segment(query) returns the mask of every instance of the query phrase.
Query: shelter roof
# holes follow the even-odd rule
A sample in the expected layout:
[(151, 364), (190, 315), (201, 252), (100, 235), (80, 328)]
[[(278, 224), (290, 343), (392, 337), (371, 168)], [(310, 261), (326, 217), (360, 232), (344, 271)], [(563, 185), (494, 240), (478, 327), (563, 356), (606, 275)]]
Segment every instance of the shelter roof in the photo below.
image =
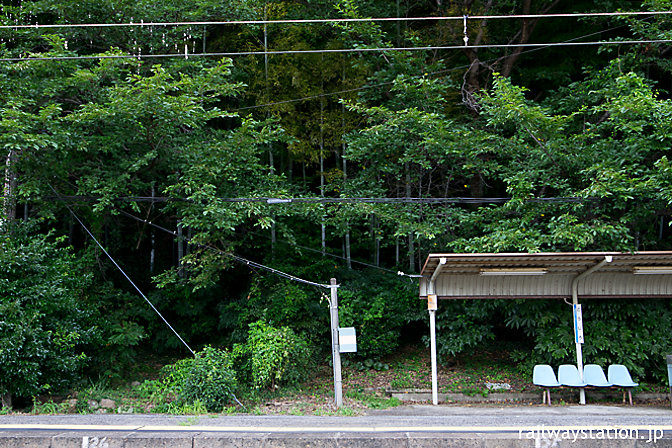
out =
[[(653, 272), (668, 267), (670, 272), (662, 271), (668, 274), (672, 273), (672, 251), (628, 253), (614, 252), (519, 253), (429, 254), (421, 272), (420, 297), (426, 297), (430, 278), (434, 277), (436, 281), (436, 294), (441, 298), (565, 298), (571, 296), (571, 286), (573, 279), (597, 265), (607, 257), (611, 260), (580, 281), (580, 295), (584, 297), (672, 297), (672, 275), (635, 275), (639, 273), (646, 273), (645, 269), (653, 267)], [(440, 265), (440, 273), (435, 272)]]
[(422, 276), (431, 276), (442, 258), (446, 258), (446, 263), (441, 269), (446, 273), (473, 273), (478, 274), (481, 268), (510, 268), (543, 267), (548, 269), (549, 273), (580, 273), (604, 259), (605, 256), (612, 256), (613, 261), (600, 270), (605, 271), (632, 272), (633, 266), (672, 266), (672, 251), (662, 251), (650, 252), (625, 253), (619, 252), (576, 252), (554, 253), (463, 253), (429, 254), (421, 272)]

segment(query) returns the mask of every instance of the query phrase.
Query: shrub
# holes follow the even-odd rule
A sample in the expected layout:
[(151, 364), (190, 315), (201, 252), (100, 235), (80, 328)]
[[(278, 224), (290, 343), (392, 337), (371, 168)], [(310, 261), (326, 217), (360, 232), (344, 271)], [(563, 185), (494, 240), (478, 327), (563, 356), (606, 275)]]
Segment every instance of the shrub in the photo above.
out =
[[(249, 291), (245, 291), (240, 300), (234, 303), (224, 304), (218, 308), (223, 319), (228, 323), (219, 329), (230, 329), (234, 335), (233, 341), (242, 342), (247, 339), (250, 323), (262, 321), (277, 327), (289, 326), (297, 333), (314, 341), (321, 341), (326, 345), (330, 339), (328, 306), (320, 300), (323, 290), (319, 291), (313, 287), (288, 280), (281, 279), (276, 276), (254, 276)], [(323, 260), (316, 260), (305, 267), (302, 260), (288, 253), (276, 254), (277, 260), (267, 262), (280, 271), (290, 272), (297, 277), (308, 279), (321, 279), (325, 284), (333, 275), (334, 265)], [(231, 318), (235, 315), (236, 319)]]
[(143, 387), (145, 393), (152, 396), (157, 403), (157, 411), (166, 412), (175, 407), (186, 409), (192, 408), (197, 404), (202, 404), (209, 412), (219, 412), (235, 400), (235, 391), (237, 387), (236, 373), (233, 367), (233, 359), (230, 352), (207, 346), (193, 358), (183, 359), (162, 369), (160, 379), (156, 381), (146, 381)]
[[(585, 301), (583, 305), (583, 315), (585, 338), (583, 349), (584, 363), (595, 363), (605, 366), (612, 364), (625, 364), (637, 379), (648, 378), (660, 383), (667, 383), (667, 373), (665, 369), (665, 354), (672, 352), (672, 336), (669, 331), (672, 321), (672, 302), (664, 299), (653, 299), (649, 300), (629, 300)], [(531, 337), (534, 344), (534, 353), (527, 357), (530, 363), (547, 363), (556, 365), (564, 363), (574, 363), (576, 359), (571, 307), (561, 302), (541, 301), (526, 301), (530, 303), (512, 303), (508, 306), (506, 322), (509, 327), (522, 330)]]
[(81, 261), (49, 235), (31, 233), (29, 226), (17, 224), (15, 228), (0, 235), (2, 242), (0, 246), (0, 395), (4, 396), (6, 404), (11, 404), (11, 396), (30, 397), (48, 390), (57, 391), (70, 385), (79, 378), (81, 370), (89, 358), (83, 347), (100, 337), (100, 329), (92, 322), (95, 308), (87, 294), (93, 280)]
[(404, 329), (413, 328), (423, 328), (426, 324), (426, 305), (418, 299), (417, 283), (385, 273), (381, 273), (371, 270), (361, 272), (344, 270), (339, 277), (343, 280), (338, 292), (339, 306), (339, 325), (343, 327), (354, 326), (357, 330), (357, 355), (361, 358), (376, 360), (392, 353), (399, 347)]
[(256, 390), (267, 388), (274, 389), (282, 385), (296, 384), (306, 377), (313, 363), (311, 350), (308, 344), (289, 327), (276, 328), (261, 321), (249, 325), (248, 340), (244, 345), (240, 345), (235, 349), (241, 361), (241, 368), (247, 370), (247, 376)]
[[(496, 301), (451, 301), (442, 301), (439, 307), (436, 320), (437, 342), (437, 350), (440, 359), (446, 359), (472, 350), (487, 343), (495, 338), (493, 331), (495, 320), (494, 310), (497, 305)], [(428, 345), (429, 336), (422, 337)]]

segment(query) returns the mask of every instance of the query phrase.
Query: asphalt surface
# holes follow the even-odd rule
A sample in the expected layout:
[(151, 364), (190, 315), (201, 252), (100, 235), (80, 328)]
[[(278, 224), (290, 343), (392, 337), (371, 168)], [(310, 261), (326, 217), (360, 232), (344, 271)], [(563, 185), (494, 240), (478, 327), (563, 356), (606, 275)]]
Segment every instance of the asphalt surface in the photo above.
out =
[(0, 415), (0, 447), (90, 448), (175, 447), (200, 448), (239, 446), (260, 447), (310, 446), (315, 447), (413, 447), (417, 446), (532, 447), (556, 446), (591, 447), (615, 446), (632, 447), (644, 446), (672, 447), (672, 410), (668, 408), (617, 406), (443, 406), (413, 405), (370, 412), (366, 415), (354, 417), (316, 416), (262, 416), (242, 415), (220, 416), (183, 416), (122, 414), (58, 415)]
[(245, 446), (254, 447), (373, 447), (413, 447), (417, 446), (446, 447), (543, 447), (547, 446), (598, 447), (610, 446), (637, 447), (672, 447), (672, 408), (591, 405), (581, 406), (447, 406), (411, 405), (370, 412), (366, 415), (353, 417), (325, 416), (262, 416), (242, 415), (220, 416), (190, 416), (98, 414), (82, 415), (0, 415), (0, 447), (91, 448), (177, 447), (198, 448)]

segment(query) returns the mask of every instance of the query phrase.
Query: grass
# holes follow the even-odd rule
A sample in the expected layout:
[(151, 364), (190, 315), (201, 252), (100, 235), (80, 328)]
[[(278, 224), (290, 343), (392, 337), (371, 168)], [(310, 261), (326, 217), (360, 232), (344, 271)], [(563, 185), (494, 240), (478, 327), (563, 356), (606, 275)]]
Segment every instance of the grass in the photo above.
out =
[(372, 409), (385, 409), (398, 406), (402, 404), (400, 400), (394, 397), (389, 397), (381, 395), (382, 394), (369, 393), (359, 390), (355, 390), (351, 391), (347, 391), (345, 395), (346, 397), (360, 402), (366, 405), (367, 408)]
[[(237, 397), (244, 403), (244, 409), (233, 403), (214, 415), (228, 415), (242, 413), (257, 415), (277, 414), (288, 415), (337, 415), (341, 416), (358, 415), (370, 410), (385, 409), (402, 405), (401, 400), (389, 396), (389, 390), (431, 390), (430, 363), (426, 349), (415, 347), (406, 347), (394, 356), (379, 362), (356, 362), (344, 363), (343, 376), (343, 405), (339, 410), (334, 407), (333, 374), (330, 366), (326, 364), (317, 369), (312, 378), (299, 386), (270, 390), (244, 392)], [(178, 415), (210, 415), (203, 404), (197, 401), (191, 404), (178, 406), (169, 402), (158, 408), (145, 383), (132, 385), (124, 384), (112, 386), (104, 379), (90, 382), (84, 387), (66, 396), (47, 396), (34, 399), (32, 407), (23, 411), (42, 414), (120, 412), (129, 413), (150, 413), (159, 409), (163, 412)], [(508, 384), (511, 392), (537, 392), (537, 388), (531, 385), (530, 373), (519, 369), (503, 349), (488, 351), (484, 350), (452, 359), (438, 369), (439, 391), (443, 393), (458, 393), (470, 396), (488, 396), (487, 383)], [(113, 400), (115, 409), (101, 409), (100, 402), (104, 399)], [(654, 385), (642, 384), (641, 390), (655, 391), (661, 388)], [(1, 409), (2, 413), (9, 413), (7, 409)]]
[(69, 404), (66, 402), (55, 403), (52, 398), (50, 398), (44, 402), (39, 401), (37, 398), (34, 398), (33, 403), (33, 413), (38, 414), (49, 414), (51, 415), (67, 413), (69, 409)]

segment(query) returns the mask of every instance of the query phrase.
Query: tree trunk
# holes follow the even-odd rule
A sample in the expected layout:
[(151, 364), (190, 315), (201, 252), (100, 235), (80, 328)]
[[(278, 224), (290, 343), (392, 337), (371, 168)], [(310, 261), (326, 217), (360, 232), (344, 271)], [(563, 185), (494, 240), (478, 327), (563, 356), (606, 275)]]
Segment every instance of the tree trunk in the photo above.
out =
[(1, 404), (3, 409), (11, 409), (12, 407), (12, 394), (10, 393), (5, 393), (7, 394), (2, 394), (1, 399)]
[(379, 232), (379, 222), (375, 214), (372, 217), (373, 232), (374, 244), (374, 262), (375, 266), (380, 266), (380, 240), (378, 236)]
[(275, 258), (275, 252), (277, 240), (276, 224), (274, 220), (271, 224), (271, 254), (273, 261)]
[(177, 258), (178, 272), (180, 277), (184, 277), (184, 272), (182, 266), (182, 260), (184, 255), (183, 236), (183, 230), (181, 220), (178, 220), (177, 229), (177, 252), (178, 250)]
[(5, 168), (3, 188), (3, 193), (2, 216), (0, 216), (0, 231), (7, 227), (8, 224), (16, 218), (16, 191), (17, 181), (16, 174), (14, 170), (14, 166), (16, 153), (13, 149), (10, 149), (6, 157), (5, 164)]
[(307, 182), (306, 165), (306, 161), (302, 162), (302, 179), (303, 187), (306, 188), (307, 186)]
[[(523, 18), (521, 28), (517, 35), (520, 36), (517, 43), (521, 44), (525, 44), (529, 42), (530, 37), (538, 23), (540, 19), (527, 18)], [(504, 77), (509, 77), (516, 63), (523, 51), (525, 47), (516, 47), (511, 55), (504, 57), (503, 65), (501, 72)], [(546, 14), (558, 4), (560, 0), (553, 0), (547, 5), (541, 8), (536, 14)], [(531, 7), (532, 0), (524, 0), (523, 4), (522, 13), (524, 15), (528, 15), (532, 14)]]
[(349, 222), (345, 224), (348, 226), (348, 230), (346, 230), (345, 237), (345, 254), (347, 266), (348, 269), (352, 269), (351, 256), (351, 244), (350, 239)]
[[(409, 271), (412, 272), (415, 270), (414, 253), (414, 249), (413, 230), (408, 234), (409, 262)], [(412, 193), (411, 184), (411, 180), (410, 167), (408, 163), (405, 164), (406, 188), (406, 197), (410, 198)]]
[[(469, 47), (469, 45), (473, 46), (477, 46), (481, 44), (484, 36), (487, 24), (487, 19), (482, 19), (478, 25), (478, 31), (474, 38), (465, 43), (465, 52), (470, 64), (463, 78), (462, 93), (463, 102), (474, 114), (478, 114), (478, 104), (473, 92), (480, 90), (481, 86), (480, 80), (481, 70), (481, 66), (485, 64), (479, 59), (478, 50)], [(488, 0), (485, 6), (482, 15), (486, 15), (492, 6), (493, 0)], [(465, 11), (469, 11), (471, 7), (471, 2), (465, 5)], [(465, 38), (468, 38), (468, 28), (465, 28)]]
[[(150, 272), (152, 275), (155, 271), (156, 240), (155, 231), (154, 226), (151, 226), (150, 229), (150, 264), (149, 266)], [(154, 206), (154, 200), (156, 193), (154, 183), (151, 187), (151, 192), (152, 202), (150, 206), (150, 213)], [(152, 218), (148, 216), (148, 220)]]
[[(320, 127), (319, 131), (320, 145), (319, 161), (320, 167), (320, 196), (324, 198), (325, 188), (324, 163), (324, 104), (322, 100), (320, 102)], [(326, 252), (326, 229), (325, 218), (323, 214), (321, 225), (321, 244), (322, 256), (325, 256)]]
[(395, 266), (399, 266), (400, 258), (400, 242), (398, 236), (395, 240)]
[[(268, 102), (270, 97), (269, 92), (269, 85), (268, 81), (269, 75), (268, 44), (268, 39), (267, 24), (264, 24), (263, 28), (264, 50), (264, 64), (265, 86), (265, 91), (266, 97), (265, 101)], [(270, 173), (273, 174), (274, 172), (274, 159), (272, 149), (272, 145), (269, 141), (268, 148), (268, 152)], [(264, 20), (267, 20), (267, 10), (265, 5), (264, 8)], [(267, 118), (270, 117), (270, 114), (267, 110)]]
[(293, 159), (291, 153), (288, 153), (288, 165), (287, 169), (288, 175), (288, 181), (291, 183), (293, 180)]

